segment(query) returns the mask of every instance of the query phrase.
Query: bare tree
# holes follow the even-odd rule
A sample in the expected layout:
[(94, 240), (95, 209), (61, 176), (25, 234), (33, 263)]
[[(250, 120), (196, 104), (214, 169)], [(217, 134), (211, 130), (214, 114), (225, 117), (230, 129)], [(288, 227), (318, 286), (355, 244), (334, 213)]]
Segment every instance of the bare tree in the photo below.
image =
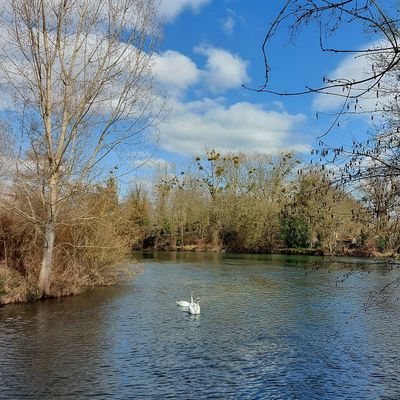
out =
[[(265, 68), (265, 82), (256, 90), (286, 96), (290, 96), (311, 93), (318, 93), (329, 94), (342, 97), (346, 99), (358, 99), (375, 89), (379, 90), (382, 79), (399, 65), (400, 59), (400, 47), (398, 25), (398, 20), (396, 12), (389, 13), (378, 0), (345, 0), (339, 1), (317, 0), (286, 0), (280, 9), (276, 17), (272, 22), (265, 36), (262, 46)], [(379, 58), (379, 62), (371, 63), (371, 70), (365, 72), (364, 76), (357, 79), (353, 77), (323, 77), (323, 85), (318, 87), (305, 86), (304, 90), (275, 90), (270, 88), (270, 65), (268, 51), (268, 46), (274, 36), (283, 26), (288, 27), (290, 37), (293, 38), (300, 29), (314, 22), (319, 28), (319, 44), (322, 52), (341, 54), (351, 54), (357, 57)], [(371, 39), (370, 47), (360, 49), (330, 47), (325, 42), (344, 28), (347, 24), (358, 25), (360, 35), (369, 34)]]
[(14, 177), (26, 193), (28, 199), (35, 199), (42, 205), (43, 216), (32, 206), (30, 213), (20, 210), (10, 196), (3, 196), (1, 204), (14, 212), (22, 213), (34, 223), (43, 240), (43, 253), (38, 287), (41, 294), (49, 294), (50, 289), (55, 237), (60, 208), (65, 199), (80, 191), (97, 166), (105, 167), (103, 161), (121, 148), (139, 143), (142, 137), (157, 123), (162, 105), (154, 90), (151, 71), (151, 59), (160, 33), (153, 0), (11, 0), (3, 8), (0, 23), (0, 76), (3, 103), (2, 108), (12, 115), (15, 149), (13, 156), (15, 161)]

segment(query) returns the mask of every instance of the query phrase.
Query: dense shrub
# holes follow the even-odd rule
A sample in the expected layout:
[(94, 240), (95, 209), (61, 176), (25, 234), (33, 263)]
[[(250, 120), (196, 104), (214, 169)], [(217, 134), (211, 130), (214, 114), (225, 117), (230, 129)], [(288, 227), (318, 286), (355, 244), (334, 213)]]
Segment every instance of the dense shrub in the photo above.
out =
[(303, 216), (297, 215), (285, 215), (281, 217), (281, 237), (285, 244), (289, 248), (308, 248), (310, 245), (310, 227), (307, 221)]

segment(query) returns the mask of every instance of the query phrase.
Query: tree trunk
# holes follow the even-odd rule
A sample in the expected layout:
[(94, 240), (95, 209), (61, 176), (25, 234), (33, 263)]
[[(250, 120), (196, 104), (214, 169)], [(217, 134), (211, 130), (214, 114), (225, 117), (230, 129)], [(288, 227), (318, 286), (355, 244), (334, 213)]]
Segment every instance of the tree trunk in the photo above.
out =
[(45, 226), (45, 230), (42, 261), (41, 266), (40, 274), (38, 282), (38, 289), (42, 295), (49, 295), (50, 293), (54, 246), (56, 218), (56, 206), (58, 191), (58, 183), (57, 178), (54, 176), (50, 178), (47, 211), (47, 220)]
[(55, 226), (54, 219), (52, 218), (47, 221), (46, 225), (45, 238), (43, 252), (40, 274), (38, 283), (38, 287), (41, 293), (41, 294), (48, 295), (50, 294), (51, 277), (54, 246), (55, 230)]

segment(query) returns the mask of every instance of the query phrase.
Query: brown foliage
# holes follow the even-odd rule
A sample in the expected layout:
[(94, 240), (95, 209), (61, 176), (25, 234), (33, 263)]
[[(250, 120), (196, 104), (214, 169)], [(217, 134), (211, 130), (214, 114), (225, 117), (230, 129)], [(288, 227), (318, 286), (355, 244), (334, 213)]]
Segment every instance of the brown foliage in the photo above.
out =
[(298, 169), (300, 162), (294, 154), (287, 152), (270, 156), (254, 153), (221, 154), (212, 150), (206, 152), (204, 157), (197, 157), (192, 168), (178, 175), (165, 171), (156, 178), (155, 194), (148, 236), (152, 236), (151, 245), (152, 249), (170, 250), (174, 249), (183, 250), (206, 251), (210, 249), (221, 249), (238, 252), (274, 252), (286, 246), (282, 233), (282, 226), (285, 215), (290, 217), (299, 224), (298, 229), (304, 231), (308, 236), (305, 246), (330, 253), (338, 251), (342, 240), (350, 237), (355, 239), (358, 250), (365, 244), (361, 237), (370, 230), (371, 226), (365, 207), (350, 194), (335, 186), (329, 179), (329, 175), (304, 164), (302, 169)]
[[(126, 259), (132, 237), (119, 230), (125, 213), (118, 203), (117, 193), (112, 193), (109, 187), (98, 186), (84, 189), (79, 195), (63, 203), (56, 229), (56, 239), (54, 255), (54, 266), (50, 296), (57, 297), (79, 293), (88, 288), (100, 285), (109, 285), (131, 276), (131, 265), (122, 261)], [(28, 220), (24, 216), (7, 211), (3, 207), (0, 211), (0, 297), (0, 303), (18, 302), (38, 299), (37, 278), (39, 274), (42, 248), (42, 236), (37, 233), (37, 225)], [(24, 196), (19, 196), (19, 208), (23, 210)], [(39, 206), (36, 214), (40, 214)]]

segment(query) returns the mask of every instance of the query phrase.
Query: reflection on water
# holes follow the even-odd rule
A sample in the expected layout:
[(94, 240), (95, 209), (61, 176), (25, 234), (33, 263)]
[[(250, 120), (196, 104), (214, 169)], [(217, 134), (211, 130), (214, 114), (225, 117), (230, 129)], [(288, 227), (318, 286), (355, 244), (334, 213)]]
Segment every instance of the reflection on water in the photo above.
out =
[[(329, 399), (355, 399), (400, 398), (400, 344), (398, 336), (400, 325), (400, 308), (397, 302), (378, 304), (365, 313), (360, 310), (371, 292), (395, 277), (395, 271), (386, 274), (372, 273), (359, 280), (355, 275), (336, 287), (337, 276), (343, 272), (320, 270), (306, 276), (305, 267), (315, 262), (316, 258), (251, 255), (160, 253), (144, 255), (145, 273), (125, 286), (97, 289), (86, 295), (26, 305), (13, 305), (0, 308), (0, 398), (77, 398), (93, 396), (106, 399), (148, 398)], [(201, 299), (201, 316), (190, 316), (175, 305), (175, 300), (188, 299), (192, 289)]]

